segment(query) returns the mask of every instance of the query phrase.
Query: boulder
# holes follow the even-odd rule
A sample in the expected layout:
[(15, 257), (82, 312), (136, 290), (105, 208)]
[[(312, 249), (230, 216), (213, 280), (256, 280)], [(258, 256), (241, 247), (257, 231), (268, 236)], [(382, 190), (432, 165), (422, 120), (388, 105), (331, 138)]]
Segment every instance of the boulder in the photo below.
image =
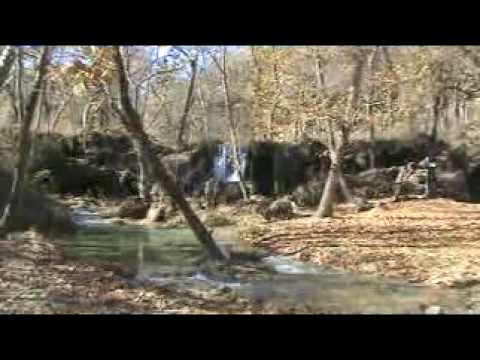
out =
[(462, 170), (458, 170), (456, 171), (437, 171), (436, 175), (438, 187), (438, 192), (440, 196), (454, 199), (460, 201), (469, 201), (470, 197), (468, 183), (467, 178)]
[(117, 216), (120, 218), (141, 219), (145, 218), (149, 209), (149, 205), (142, 200), (138, 198), (128, 199), (123, 202), (118, 208), (117, 212)]
[(64, 164), (62, 168), (49, 168), (39, 170), (33, 173), (31, 181), (34, 186), (45, 191), (78, 196), (90, 193), (95, 196), (118, 197), (127, 193), (120, 183), (120, 174), (114, 170), (106, 167), (100, 168), (74, 161), (69, 161)]
[(319, 205), (325, 183), (325, 179), (315, 179), (308, 182), (297, 187), (292, 193), (292, 197), (296, 204), (300, 206), (304, 206), (311, 207)]
[[(61, 236), (73, 234), (76, 230), (76, 225), (73, 220), (69, 209), (41, 194), (33, 191), (27, 188), (24, 192), (23, 197), (23, 205), (20, 210), (19, 215), (13, 222), (13, 229), (20, 231), (28, 230), (29, 228), (33, 228), (44, 235), (51, 236)], [(11, 187), (12, 178), (11, 174), (3, 170), (0, 170), (0, 211), (3, 212)]]
[(393, 186), (399, 171), (399, 167), (392, 167), (388, 168), (377, 168), (363, 171), (353, 176), (345, 176), (352, 187), (352, 191), (357, 193), (363, 197), (368, 198), (381, 198), (391, 196), (393, 193)]
[(265, 217), (265, 219), (269, 221), (273, 219), (286, 220), (290, 219), (294, 217), (295, 205), (293, 202), (286, 197), (282, 198), (274, 201), (266, 207), (260, 207), (258, 211), (261, 215)]
[(224, 184), (219, 187), (219, 191), (217, 195), (217, 199), (218, 203), (223, 203), (230, 204), (240, 200), (243, 199), (242, 190), (241, 192), (240, 184), (237, 182), (233, 182), (235, 183), (230, 183)]

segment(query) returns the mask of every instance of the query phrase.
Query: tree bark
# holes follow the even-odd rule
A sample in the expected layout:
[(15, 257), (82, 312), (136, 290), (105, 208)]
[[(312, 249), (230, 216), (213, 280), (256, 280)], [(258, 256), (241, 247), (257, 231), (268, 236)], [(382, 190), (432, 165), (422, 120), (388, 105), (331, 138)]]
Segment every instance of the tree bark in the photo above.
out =
[(183, 149), (185, 146), (185, 131), (189, 113), (193, 104), (194, 97), (193, 96), (193, 92), (195, 87), (195, 83), (197, 74), (197, 69), (198, 57), (196, 57), (190, 61), (191, 73), (190, 81), (184, 108), (182, 116), (180, 119), (180, 125), (177, 140), (177, 145), (178, 149)]
[(430, 136), (430, 144), (426, 162), (427, 172), (427, 179), (425, 187), (425, 198), (432, 198), (437, 195), (437, 191), (436, 176), (435, 165), (436, 147), (438, 135), (438, 127), (440, 120), (441, 111), (442, 105), (442, 95), (437, 95), (434, 100), (433, 109), (433, 121), (432, 128)]
[[(359, 108), (359, 103), (364, 75), (364, 66), (366, 59), (366, 53), (361, 50), (358, 52), (354, 52), (353, 56), (354, 64), (354, 68), (352, 77), (351, 98), (350, 105), (347, 107), (346, 120), (353, 123)], [(343, 175), (341, 166), (342, 162), (343, 153), (342, 149), (349, 144), (349, 134), (350, 136), (349, 125), (345, 126), (345, 122), (342, 122), (341, 132), (342, 138), (340, 149), (337, 149), (337, 163), (339, 164), (337, 177), (340, 185), (340, 188), (347, 201), (354, 204), (358, 211), (363, 210), (367, 208), (367, 201), (364, 199), (354, 197), (350, 191)], [(369, 67), (371, 67), (375, 53), (371, 56)]]
[(339, 155), (335, 149), (331, 148), (329, 152), (331, 162), (329, 171), (326, 183), (322, 193), (322, 197), (319, 206), (317, 210), (316, 216), (323, 218), (324, 217), (329, 217), (333, 216), (333, 206), (335, 202), (335, 195), (337, 187), (338, 181), (339, 169), (341, 164), (338, 163)]
[(19, 119), (18, 120), (20, 124), (25, 117), (25, 106), (23, 86), (24, 75), (23, 60), (23, 50), (20, 46), (17, 50), (18, 52), (17, 60), (16, 89), (17, 100), (16, 104), (17, 106)]
[(7, 91), (9, 99), (10, 104), (14, 114), (14, 123), (18, 123), (19, 119), (20, 119), (17, 107), (15, 93), (15, 89), (9, 86), (7, 87)]
[(200, 81), (197, 86), (198, 90), (198, 95), (200, 106), (202, 110), (203, 114), (203, 131), (205, 140), (208, 141), (209, 139), (209, 124), (208, 111), (206, 106), (205, 101), (203, 90)]
[(40, 93), (37, 108), (36, 128), (35, 133), (39, 134), (38, 133), (40, 132), (41, 122), (43, 110), (43, 99), (45, 95), (44, 92), (45, 92), (45, 88), (42, 88)]
[(61, 114), (62, 114), (71, 98), (70, 96), (68, 99), (64, 99), (58, 109), (53, 114), (49, 122), (50, 127), (48, 131), (49, 133), (55, 131), (56, 128), (58, 124)]
[(342, 144), (336, 148), (333, 125), (331, 119), (328, 119), (328, 144), (330, 160), (330, 168), (325, 186), (322, 192), (322, 196), (315, 216), (322, 217), (329, 217), (333, 216), (333, 206), (335, 202), (335, 194), (338, 182), (338, 175), (340, 166), (339, 161), (341, 158)]
[(224, 260), (228, 257), (216, 244), (210, 233), (202, 223), (189, 204), (172, 176), (160, 160), (156, 157), (152, 151), (152, 144), (148, 136), (145, 132), (141, 121), (139, 115), (133, 107), (129, 95), (129, 83), (126, 74), (122, 55), (118, 46), (113, 47), (113, 55), (114, 61), (118, 70), (118, 80), (120, 92), (120, 98), (121, 108), (119, 109), (120, 119), (126, 129), (132, 137), (132, 140), (141, 153), (144, 154), (151, 168), (152, 174), (155, 180), (158, 181), (162, 188), (177, 206), (182, 213), (197, 239), (205, 248), (212, 258), (220, 260)]
[(11, 71), (15, 62), (15, 58), (16, 54), (15, 49), (13, 46), (6, 46), (0, 55), (0, 88), (6, 83), (10, 75), (10, 71)]
[(6, 46), (0, 55), (0, 89), (8, 79), (12, 68), (15, 61), (16, 54), (15, 49), (13, 46)]
[(30, 130), (40, 93), (42, 89), (45, 76), (50, 59), (51, 48), (46, 45), (43, 49), (33, 88), (28, 100), (25, 110), (25, 117), (22, 119), (18, 155), (18, 158), (14, 172), (14, 176), (10, 193), (0, 221), (0, 228), (9, 231), (16, 217), (20, 216), (19, 209), (21, 210), (23, 190), (26, 179), (26, 174), (31, 145), (31, 134)]
[(83, 111), (82, 114), (82, 139), (84, 152), (86, 153), (87, 149), (87, 144), (88, 120), (91, 107), (92, 109), (93, 104), (89, 101), (85, 106)]
[(377, 48), (373, 51), (368, 60), (367, 79), (367, 85), (368, 97), (366, 107), (366, 116), (369, 122), (370, 143), (369, 152), (369, 161), (371, 169), (375, 168), (375, 157), (376, 143), (375, 122), (372, 117), (371, 110), (371, 103), (373, 96), (375, 93), (375, 89), (372, 83), (372, 77), (374, 73), (375, 69), (375, 62), (379, 47), (375, 47)]

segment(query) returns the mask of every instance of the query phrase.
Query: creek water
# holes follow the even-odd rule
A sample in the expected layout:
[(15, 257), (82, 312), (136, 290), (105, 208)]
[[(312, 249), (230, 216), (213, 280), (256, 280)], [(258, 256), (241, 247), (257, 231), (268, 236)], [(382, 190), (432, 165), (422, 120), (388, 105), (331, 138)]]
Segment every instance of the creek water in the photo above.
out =
[[(439, 306), (446, 312), (454, 312), (461, 308), (462, 299), (459, 292), (447, 289), (434, 289), (404, 282), (337, 271), (321, 266), (303, 263), (287, 257), (266, 255), (259, 261), (246, 261), (229, 266), (208, 266), (202, 249), (189, 229), (163, 229), (139, 226), (115, 225), (97, 215), (92, 210), (82, 209), (75, 212), (74, 218), (80, 225), (80, 230), (76, 236), (64, 246), (67, 257), (75, 258), (92, 258), (120, 263), (129, 269), (135, 280), (179, 287), (208, 287), (235, 291), (253, 301), (274, 306), (286, 310), (314, 313), (397, 314), (422, 313), (424, 308), (433, 305)], [(214, 234), (220, 245), (244, 253), (255, 252), (236, 238), (234, 229), (218, 229)]]

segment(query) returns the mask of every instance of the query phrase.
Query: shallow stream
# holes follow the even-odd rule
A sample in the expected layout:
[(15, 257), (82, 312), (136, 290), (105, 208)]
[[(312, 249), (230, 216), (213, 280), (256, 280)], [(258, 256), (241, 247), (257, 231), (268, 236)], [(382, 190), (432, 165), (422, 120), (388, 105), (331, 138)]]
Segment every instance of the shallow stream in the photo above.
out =
[[(303, 263), (287, 257), (267, 255), (259, 262), (247, 261), (229, 266), (208, 266), (202, 249), (189, 229), (162, 229), (143, 226), (115, 225), (99, 216), (93, 210), (82, 209), (75, 211), (75, 219), (82, 227), (73, 240), (65, 243), (66, 255), (71, 258), (92, 258), (120, 263), (129, 269), (135, 280), (151, 282), (168, 286), (226, 289), (235, 291), (253, 301), (283, 309), (287, 311), (317, 313), (356, 313), (395, 314), (422, 313), (428, 306), (440, 306), (444, 312), (456, 312), (460, 310), (463, 296), (461, 292), (448, 289), (435, 289), (399, 281), (393, 281), (371, 276), (362, 276), (345, 272), (335, 271), (326, 267)], [(215, 231), (214, 236), (220, 245), (238, 251), (255, 253), (257, 251), (240, 242), (237, 237), (233, 228), (220, 228)]]

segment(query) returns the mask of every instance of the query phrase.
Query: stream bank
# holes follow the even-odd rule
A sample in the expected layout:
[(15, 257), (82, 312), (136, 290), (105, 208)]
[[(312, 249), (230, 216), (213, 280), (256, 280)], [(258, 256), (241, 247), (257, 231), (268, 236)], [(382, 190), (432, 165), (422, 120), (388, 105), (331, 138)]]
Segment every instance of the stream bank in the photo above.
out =
[[(202, 249), (188, 229), (166, 229), (136, 224), (115, 225), (110, 219), (100, 217), (96, 212), (99, 207), (74, 208), (74, 219), (80, 226), (76, 235), (63, 241), (43, 239), (31, 232), (17, 234), (10, 240), (1, 241), (0, 287), (2, 296), (0, 313), (79, 314), (99, 313), (168, 314), (263, 314), (267, 313), (344, 314), (400, 314), (479, 313), (479, 292), (475, 286), (447, 288), (425, 284), (405, 282), (401, 276), (396, 279), (379, 277), (380, 271), (362, 272), (346, 265), (353, 262), (355, 252), (364, 255), (363, 246), (351, 246), (346, 238), (343, 251), (344, 266), (336, 266), (334, 261), (316, 262), (304, 257), (305, 252), (315, 249), (307, 240), (314, 238), (322, 228), (317, 221), (314, 227), (305, 225), (309, 218), (270, 222), (255, 220), (253, 215), (238, 217), (236, 228), (226, 227), (217, 230), (216, 239), (220, 245), (249, 252), (251, 248), (248, 243), (267, 249), (271, 255), (258, 262), (246, 260), (227, 266), (205, 262)], [(347, 232), (346, 222), (336, 219), (325, 220), (329, 227), (343, 237), (354, 229), (367, 234), (370, 228), (356, 225)], [(293, 223), (304, 231), (300, 237), (292, 231)], [(270, 240), (268, 234), (259, 232), (259, 226), (276, 234)], [(334, 251), (339, 248), (338, 244), (324, 248)], [(256, 243), (247, 237), (255, 233)], [(390, 249), (393, 257), (398, 254)], [(339, 220), (343, 225), (335, 225)], [(393, 244), (390, 239), (385, 244)], [(350, 247), (350, 253), (344, 249)]]
[[(114, 225), (109, 220), (98, 216), (94, 208), (75, 210), (78, 216), (76, 221), (83, 224), (78, 234), (70, 241), (62, 245), (69, 259), (121, 264), (122, 269), (138, 285), (165, 288), (184, 294), (208, 289), (214, 293), (228, 293), (245, 300), (251, 311), (256, 313), (373, 314), (471, 313), (466, 303), (468, 296), (467, 292), (409, 283), (401, 279), (381, 278), (374, 274), (366, 275), (314, 263), (295, 260), (293, 256), (281, 256), (275, 251), (263, 255), (262, 260), (252, 260), (247, 257), (228, 265), (217, 264), (206, 261), (203, 250), (188, 229), (166, 229), (138, 224)], [(244, 215), (236, 219), (240, 226), (217, 228), (215, 237), (219, 245), (244, 254), (258, 253), (245, 241), (240, 240), (243, 234), (242, 220), (252, 223), (253, 217)], [(268, 225), (283, 223), (278, 221)]]

